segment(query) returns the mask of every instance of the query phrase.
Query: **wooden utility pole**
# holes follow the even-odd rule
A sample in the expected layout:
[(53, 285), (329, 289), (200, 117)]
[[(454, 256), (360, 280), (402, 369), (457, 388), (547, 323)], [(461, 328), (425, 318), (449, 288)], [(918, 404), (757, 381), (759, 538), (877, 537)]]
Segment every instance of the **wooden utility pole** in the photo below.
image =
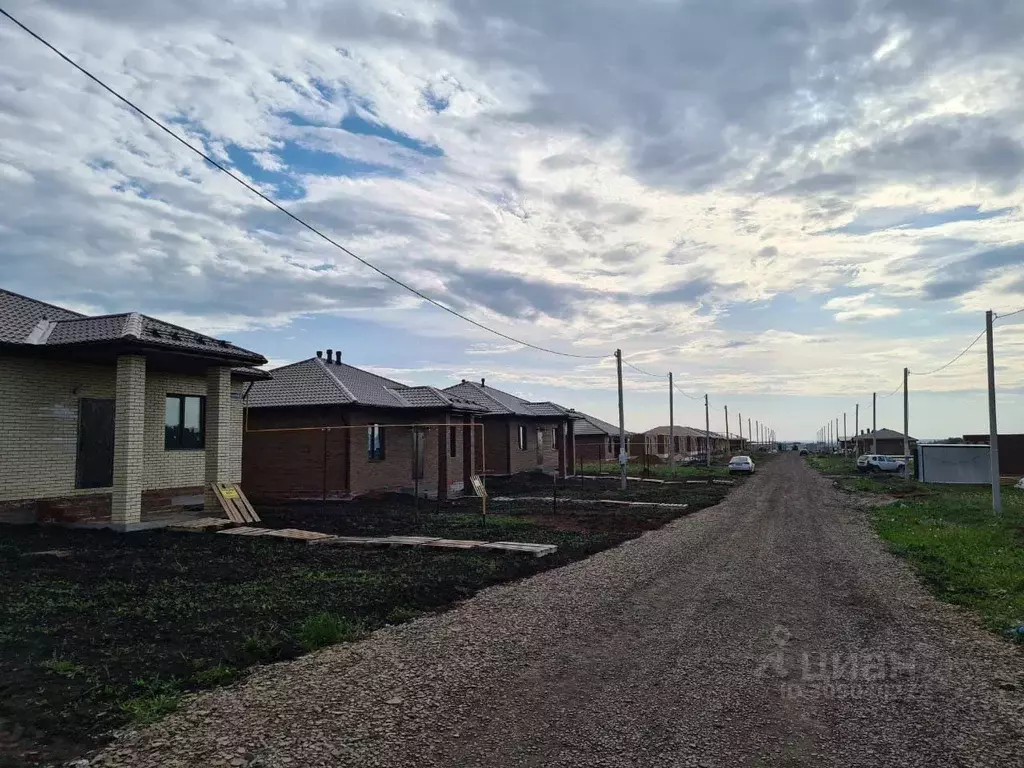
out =
[(872, 402), (872, 454), (877, 454), (877, 392), (874, 392)]
[(747, 423), (748, 421), (748, 440), (751, 444), (751, 450), (753, 450), (753, 433), (751, 429), (751, 420), (748, 416)]
[(726, 450), (727, 454), (731, 452), (730, 433), (729, 426), (728, 407), (726, 404), (724, 408), (726, 431), (725, 430), (726, 440)]
[(676, 454), (674, 440), (674, 402), (673, 379), (673, 372), (668, 373), (670, 423), (669, 426), (669, 440), (670, 468), (674, 470), (676, 463)]
[(859, 455), (859, 442), (856, 440), (859, 435), (859, 402), (855, 407), (855, 449), (854, 453), (855, 457)]
[(711, 467), (711, 456), (710, 433), (710, 427), (709, 404), (708, 395), (705, 394), (706, 428), (706, 466)]
[(743, 442), (742, 423), (742, 414), (738, 412), (738, 428), (740, 444), (740, 450), (745, 451)]
[(909, 403), (908, 390), (908, 382), (909, 368), (905, 367), (903, 376), (904, 424), (904, 437), (903, 442), (904, 464), (904, 478), (909, 477), (909, 462), (910, 458), (909, 453), (909, 418), (908, 407)]
[(990, 309), (986, 314), (987, 370), (989, 420), (990, 434), (990, 473), (992, 489), (992, 505), (994, 513), (1001, 514), (1000, 466), (999, 461), (996, 401), (993, 334), (993, 313)]
[(848, 447), (847, 419), (846, 412), (844, 412), (843, 417), (843, 454), (845, 457)]
[(619, 428), (619, 454), (618, 458), (620, 466), (620, 486), (624, 491), (627, 487), (627, 468), (628, 454), (625, 441), (622, 363), (622, 354), (620, 349), (616, 349), (615, 353), (617, 372), (618, 394)]

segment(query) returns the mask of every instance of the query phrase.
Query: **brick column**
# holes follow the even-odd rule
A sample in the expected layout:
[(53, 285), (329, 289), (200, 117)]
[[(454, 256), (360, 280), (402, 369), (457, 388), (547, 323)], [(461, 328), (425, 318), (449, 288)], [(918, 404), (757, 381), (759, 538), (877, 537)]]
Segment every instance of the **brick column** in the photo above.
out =
[(111, 509), (111, 522), (117, 526), (141, 522), (141, 496), (143, 487), (146, 379), (146, 361), (143, 356), (123, 355), (117, 358), (113, 482)]
[(462, 431), (463, 439), (463, 495), (472, 495), (472, 485), (471, 478), (475, 471), (477, 431), (473, 426), (474, 422), (474, 416), (463, 417)]
[(445, 425), (440, 427), (437, 444), (438, 449), (437, 472), (438, 483), (437, 496), (437, 501), (446, 501), (448, 497), (448, 473), (450, 428), (451, 420), (450, 413), (446, 412), (443, 419), (438, 421)]
[(564, 434), (564, 442), (566, 457), (567, 475), (575, 475), (577, 464), (576, 450), (575, 429), (575, 422), (571, 419), (566, 422)]
[(240, 446), (234, 445), (241, 440), (241, 434), (233, 434), (231, 414), (231, 369), (227, 367), (213, 367), (207, 370), (207, 387), (205, 417), (205, 508), (207, 512), (216, 512), (220, 510), (219, 502), (210, 487), (211, 482), (237, 482), (239, 478), (231, 476), (231, 458), (233, 451), (240, 450)]

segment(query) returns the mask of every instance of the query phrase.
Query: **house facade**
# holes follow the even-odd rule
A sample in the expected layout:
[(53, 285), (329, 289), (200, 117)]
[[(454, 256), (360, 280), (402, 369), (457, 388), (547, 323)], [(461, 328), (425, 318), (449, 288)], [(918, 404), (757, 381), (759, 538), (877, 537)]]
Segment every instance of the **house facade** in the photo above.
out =
[[(618, 463), (620, 433), (617, 426), (584, 413), (573, 411), (577, 417), (574, 426), (576, 461), (607, 463)], [(626, 431), (626, 449), (628, 455), (632, 433)]]
[[(886, 428), (875, 431), (865, 429), (853, 441), (856, 447), (857, 455), (876, 453), (881, 455), (898, 456), (904, 456), (904, 437), (903, 433)], [(916, 455), (917, 439), (910, 437), (908, 441), (910, 456)]]
[[(1024, 476), (1024, 434), (1010, 434), (1004, 433), (997, 436), (998, 457), (1000, 468), (1000, 474), (1006, 476)], [(963, 435), (963, 442), (970, 444), (990, 445), (990, 436), (986, 434), (975, 434), (973, 435)]]
[(15, 522), (51, 522), (107, 525), (124, 530), (145, 526), (156, 518), (199, 504), (219, 509), (208, 485), (241, 480), (242, 400), (245, 388), (267, 374), (247, 366), (265, 364), (263, 356), (231, 344), (137, 313), (88, 316), (0, 289), (0, 477), (0, 520)]
[(574, 432), (575, 412), (551, 402), (532, 402), (490, 386), (483, 379), (478, 383), (465, 380), (442, 391), (475, 404), (483, 410), (477, 416), (483, 424), (483, 438), (476, 455), (481, 474), (508, 475), (531, 471), (551, 472), (563, 477), (572, 472), (575, 465)]
[(632, 438), (639, 454), (648, 454), (666, 460), (674, 453), (678, 457), (707, 453), (709, 444), (712, 454), (729, 451), (729, 444), (724, 435), (681, 425), (671, 429), (667, 426), (656, 427)]
[(485, 409), (435, 388), (409, 386), (341, 362), (341, 352), (328, 352), (272, 371), (273, 379), (256, 383), (247, 396), (242, 476), (248, 497), (260, 502), (302, 500), (345, 499), (373, 492), (410, 492), (443, 499), (468, 487), (477, 470), (475, 448), (483, 428), (475, 419)]

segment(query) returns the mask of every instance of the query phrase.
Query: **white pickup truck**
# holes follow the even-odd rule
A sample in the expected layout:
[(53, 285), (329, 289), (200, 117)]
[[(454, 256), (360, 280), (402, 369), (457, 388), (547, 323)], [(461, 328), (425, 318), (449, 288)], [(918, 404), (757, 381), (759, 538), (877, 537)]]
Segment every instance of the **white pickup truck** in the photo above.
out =
[(894, 458), (889, 456), (873, 454), (866, 454), (859, 457), (857, 461), (857, 469), (861, 472), (902, 472), (905, 466), (905, 461), (901, 458)]

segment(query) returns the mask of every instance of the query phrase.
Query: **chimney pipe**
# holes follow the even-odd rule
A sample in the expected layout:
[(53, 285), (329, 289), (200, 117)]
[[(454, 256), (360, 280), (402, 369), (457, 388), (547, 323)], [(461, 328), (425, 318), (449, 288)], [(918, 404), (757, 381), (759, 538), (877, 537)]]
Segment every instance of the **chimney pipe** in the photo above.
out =
[(333, 350), (331, 349), (327, 349), (326, 352), (326, 360), (328, 364), (332, 363), (333, 361)]
[(482, 387), (485, 386), (485, 379), (482, 377), (480, 381), (480, 383)]
[(322, 350), (317, 350), (316, 353), (317, 358), (322, 358), (323, 354)]
[(342, 352), (340, 349), (335, 351), (335, 360), (336, 364), (341, 364), (342, 360)]

